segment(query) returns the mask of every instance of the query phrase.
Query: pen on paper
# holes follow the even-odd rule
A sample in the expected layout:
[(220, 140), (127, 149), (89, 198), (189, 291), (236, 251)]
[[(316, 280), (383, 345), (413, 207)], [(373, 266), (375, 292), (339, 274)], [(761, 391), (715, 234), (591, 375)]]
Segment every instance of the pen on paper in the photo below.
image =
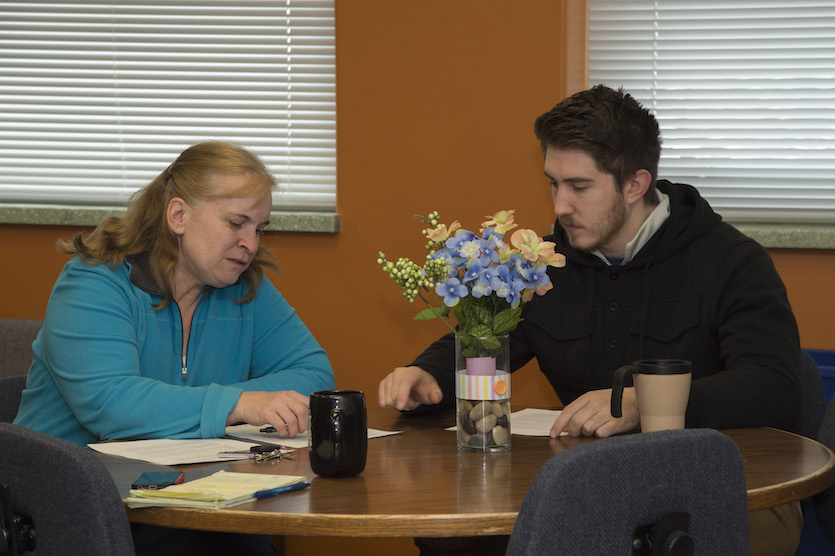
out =
[(218, 457), (237, 457), (239, 456), (251, 458), (255, 458), (258, 454), (258, 453), (250, 451), (224, 451), (217, 454)]
[(281, 449), (282, 447), (277, 445), (275, 446), (256, 445), (249, 448), (251, 449), (244, 451), (224, 451), (218, 453), (218, 457), (237, 456), (244, 456), (255, 457), (259, 454), (269, 452), (277, 449)]
[(309, 487), (312, 483), (304, 482), (301, 482), (293, 484), (279, 487), (255, 492), (253, 495), (254, 498), (260, 500), (270, 498), (283, 493), (299, 490)]

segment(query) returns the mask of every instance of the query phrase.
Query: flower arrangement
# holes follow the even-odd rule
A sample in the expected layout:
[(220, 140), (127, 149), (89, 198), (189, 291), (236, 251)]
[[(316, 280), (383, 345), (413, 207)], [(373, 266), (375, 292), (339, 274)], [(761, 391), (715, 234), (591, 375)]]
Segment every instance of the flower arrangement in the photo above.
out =
[(442, 319), (465, 346), (469, 338), (479, 338), (482, 345), (499, 344), (496, 337), (511, 332), (521, 321), (522, 306), (533, 298), (534, 294), (543, 295), (553, 287), (546, 271), (548, 266), (564, 267), (565, 256), (554, 252), (555, 243), (545, 241), (530, 229), (517, 229), (510, 237), (509, 246), (504, 239), (506, 233), (518, 227), (514, 220), (514, 210), (502, 210), (483, 222), (478, 235), (462, 228), (458, 220), (447, 226), (439, 222), (439, 213), (435, 211), (426, 216), (414, 216), (429, 226), (422, 231), (428, 241), (425, 247), (429, 252), (423, 267), (406, 258), (400, 258), (395, 262), (388, 261), (384, 253), (379, 251), (377, 262), (402, 289), (403, 296), (412, 302), (419, 297), (428, 307), (417, 314), (414, 320)]

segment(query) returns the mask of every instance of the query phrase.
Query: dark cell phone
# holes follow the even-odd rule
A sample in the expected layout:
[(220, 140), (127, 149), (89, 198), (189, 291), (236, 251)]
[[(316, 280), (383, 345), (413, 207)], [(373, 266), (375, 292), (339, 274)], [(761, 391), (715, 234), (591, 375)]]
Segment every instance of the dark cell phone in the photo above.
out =
[(165, 472), (147, 472), (140, 475), (131, 486), (132, 489), (144, 489), (155, 490), (164, 488), (171, 485), (183, 483), (185, 473), (177, 471), (167, 471)]

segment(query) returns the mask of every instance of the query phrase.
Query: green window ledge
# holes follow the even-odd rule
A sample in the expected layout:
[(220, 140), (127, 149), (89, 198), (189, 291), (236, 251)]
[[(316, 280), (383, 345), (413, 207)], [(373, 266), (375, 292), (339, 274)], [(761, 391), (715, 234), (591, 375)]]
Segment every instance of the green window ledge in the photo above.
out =
[[(123, 210), (118, 208), (84, 208), (9, 205), (0, 207), (0, 224), (48, 225), (77, 226), (95, 226), (105, 217), (119, 214)], [(341, 214), (327, 212), (292, 212), (272, 211), (267, 231), (326, 233), (339, 233), (341, 229)]]
[[(768, 248), (807, 249), (835, 250), (835, 224), (790, 223), (733, 223), (740, 230)], [(73, 226), (95, 226), (106, 216), (118, 214), (122, 209), (49, 207), (39, 206), (0, 206), (0, 224), (58, 225)], [(290, 212), (274, 211), (271, 215), (271, 221), (267, 231), (323, 233), (333, 234), (341, 232), (341, 214), (326, 212)]]
[(820, 224), (806, 223), (802, 224), (778, 223), (736, 223), (729, 221), (742, 232), (751, 237), (767, 248), (806, 249), (821, 249), (826, 250), (835, 249), (835, 224)]

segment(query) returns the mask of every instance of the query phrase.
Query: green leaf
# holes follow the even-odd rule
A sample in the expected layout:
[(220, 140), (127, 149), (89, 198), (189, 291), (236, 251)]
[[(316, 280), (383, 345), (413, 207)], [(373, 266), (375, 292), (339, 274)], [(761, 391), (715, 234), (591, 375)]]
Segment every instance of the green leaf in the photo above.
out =
[(414, 320), (430, 320), (435, 318), (446, 317), (449, 313), (449, 309), (445, 307), (431, 307), (420, 311), (416, 316), (415, 314)]
[(471, 336), (478, 338), (484, 338), (488, 337), (493, 336), (493, 332), (489, 326), (481, 324), (477, 324), (468, 328), (468, 331)]
[(473, 306), (472, 312), (475, 321), (489, 327), (492, 325), (493, 317), (492, 312), (480, 304)]
[(473, 330), (474, 336), (468, 336), (459, 334), (458, 339), (462, 348), (462, 352), (465, 357), (494, 357), (501, 351), (502, 343), (496, 336), (491, 333), (488, 328), (479, 326)]
[(452, 308), (448, 310), (453, 316), (456, 320), (456, 322), (462, 325), (467, 322), (463, 312), (463, 308), (460, 303)]
[(508, 333), (515, 329), (518, 324), (521, 320), (522, 307), (521, 304), (519, 306), (502, 311), (496, 315), (493, 321), (493, 331), (496, 335), (500, 335)]

